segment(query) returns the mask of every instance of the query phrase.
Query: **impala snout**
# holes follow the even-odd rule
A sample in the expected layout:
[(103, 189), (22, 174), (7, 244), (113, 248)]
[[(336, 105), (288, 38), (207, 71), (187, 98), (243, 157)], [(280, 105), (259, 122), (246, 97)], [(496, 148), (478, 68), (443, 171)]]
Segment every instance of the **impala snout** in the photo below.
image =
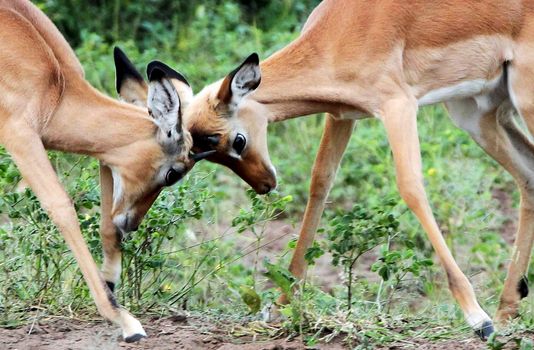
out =
[(255, 192), (261, 195), (269, 193), (276, 188), (277, 184), (276, 173), (273, 166), (270, 164), (266, 164), (256, 157), (248, 157), (248, 159), (244, 159), (234, 162), (229, 162), (231, 163), (226, 165), (231, 169), (254, 189)]
[(123, 213), (118, 215), (113, 219), (114, 226), (115, 225), (122, 233), (126, 233), (130, 232), (135, 231), (138, 229), (139, 225), (139, 220), (135, 220), (134, 216), (133, 216), (129, 213)]
[(274, 169), (271, 169), (266, 172), (270, 173), (262, 180), (257, 184), (256, 185), (249, 183), (252, 186), (256, 193), (261, 194), (266, 194), (270, 192), (276, 188), (277, 184), (276, 175)]
[(159, 187), (139, 197), (135, 200), (128, 200), (122, 203), (129, 202), (133, 204), (129, 205), (120, 205), (113, 211), (112, 218), (113, 223), (122, 233), (126, 233), (136, 231), (139, 227), (149, 209), (157, 198), (162, 190), (163, 187)]

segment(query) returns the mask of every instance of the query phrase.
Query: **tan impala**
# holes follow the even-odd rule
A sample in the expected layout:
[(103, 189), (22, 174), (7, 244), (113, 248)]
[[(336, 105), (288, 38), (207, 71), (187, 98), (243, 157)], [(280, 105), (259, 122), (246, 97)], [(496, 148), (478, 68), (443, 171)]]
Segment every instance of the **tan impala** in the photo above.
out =
[[(110, 99), (97, 91), (85, 80), (82, 68), (70, 47), (50, 20), (27, 0), (0, 0), (0, 142), (7, 150), (45, 209), (64, 237), (79, 265), (100, 313), (121, 327), (126, 341), (134, 341), (146, 335), (139, 321), (118, 305), (111, 291), (120, 274), (120, 234), (136, 229), (146, 212), (163, 188), (176, 182), (205, 154), (190, 155), (191, 137), (182, 127), (179, 90), (188, 91), (188, 86), (183, 77), (157, 61), (149, 65), (150, 86), (143, 85), (148, 95), (148, 109)], [(45, 148), (90, 155), (101, 161), (102, 210), (102, 234), (104, 255), (103, 276), (100, 275), (81, 234), (73, 204), (60, 183), (48, 159)], [(122, 53), (116, 49), (117, 86), (125, 96), (141, 85), (132, 83), (142, 80)]]
[(225, 78), (207, 87), (196, 96), (184, 114), (185, 125), (192, 134), (196, 149), (216, 149), (217, 154), (208, 159), (228, 166), (262, 194), (275, 186), (275, 174), (267, 152), (266, 133), (268, 123), (320, 112), (328, 112), (324, 133), (313, 169), (309, 200), (290, 269), (297, 277), (302, 277), (306, 268), (304, 253), (312, 243), (331, 185), (357, 119), (372, 117), (381, 120), (386, 129), (395, 162), (398, 188), (402, 197), (422, 224), (447, 274), (451, 292), (462, 308), (467, 322), (484, 339), (493, 331), (491, 319), (480, 307), (470, 283), (451, 255), (434, 217), (424, 189), (416, 119), (419, 106), (443, 102), (457, 125), (467, 131), (480, 146), (514, 176), (521, 193), (520, 223), (509, 269), (496, 318), (501, 321), (517, 315), (519, 302), (528, 292), (525, 274), (529, 262), (534, 232), (534, 148), (513, 122), (512, 113), (516, 111), (525, 120), (530, 132), (534, 132), (534, 1), (508, 0), (475, 1), (471, 0), (391, 0), (375, 1), (353, 0), (324, 0), (313, 12), (296, 40), (260, 64), (255, 53)]

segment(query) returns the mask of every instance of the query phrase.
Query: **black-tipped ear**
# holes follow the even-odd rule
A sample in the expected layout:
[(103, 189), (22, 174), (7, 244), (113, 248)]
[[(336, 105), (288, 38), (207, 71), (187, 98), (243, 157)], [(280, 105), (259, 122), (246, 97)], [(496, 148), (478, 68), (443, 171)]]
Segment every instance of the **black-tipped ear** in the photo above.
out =
[(257, 53), (253, 53), (246, 58), (243, 62), (224, 79), (219, 90), (218, 95), (219, 100), (226, 104), (230, 104), (232, 101), (237, 104), (241, 99), (258, 87), (261, 81), (260, 61)]
[(148, 64), (147, 69), (147, 74), (149, 81), (158, 80), (164, 77), (171, 79), (176, 79), (180, 81), (190, 87), (190, 85), (185, 77), (180, 73), (171, 68), (167, 65), (162, 62), (158, 61), (153, 61)]
[(114, 47), (114, 59), (116, 71), (116, 89), (117, 93), (121, 94), (121, 89), (124, 84), (128, 79), (132, 79), (140, 83), (140, 84), (144, 84), (144, 79), (123, 51), (118, 47)]

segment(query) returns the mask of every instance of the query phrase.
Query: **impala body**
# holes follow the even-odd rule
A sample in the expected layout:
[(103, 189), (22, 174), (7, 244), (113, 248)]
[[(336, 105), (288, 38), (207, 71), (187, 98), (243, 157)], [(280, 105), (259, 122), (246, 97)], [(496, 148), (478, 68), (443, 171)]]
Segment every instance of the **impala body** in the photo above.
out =
[(473, 0), (376, 0), (324, 0), (311, 14), (298, 38), (260, 64), (257, 55), (253, 54), (225, 78), (205, 88), (194, 98), (184, 114), (184, 123), (191, 132), (196, 150), (214, 149), (218, 151), (208, 159), (228, 166), (260, 193), (268, 192), (277, 183), (267, 150), (266, 135), (268, 123), (321, 112), (327, 112), (326, 125), (313, 169), (309, 199), (290, 270), (298, 277), (303, 277), (306, 267), (304, 253), (311, 246), (330, 188), (357, 119), (373, 117), (383, 122), (394, 157), (398, 187), (401, 196), (422, 224), (446, 272), (451, 292), (460, 305), (469, 324), (484, 339), (493, 331), (492, 321), (479, 305), (471, 285), (456, 263), (446, 244), (435, 220), (424, 189), (416, 117), (419, 106), (444, 102), (455, 124), (467, 131), (480, 146), (514, 176), (521, 193), (520, 221), (512, 258), (496, 318), (501, 322), (517, 315), (519, 301), (528, 290), (524, 276), (529, 262), (534, 234), (534, 148), (511, 118), (515, 111), (525, 120), (530, 132), (534, 132), (534, 1), (508, 0), (477, 1)]
[[(186, 91), (188, 86), (183, 77), (160, 62), (152, 62), (148, 68), (150, 83), (148, 87), (138, 74), (132, 73), (131, 64), (120, 50), (114, 51), (117, 70), (117, 87), (125, 96), (133, 96), (138, 88), (148, 95), (147, 104), (142, 107), (114, 100), (99, 93), (84, 78), (84, 72), (72, 50), (52, 22), (27, 0), (0, 0), (0, 144), (7, 149), (23, 176), (64, 237), (75, 257), (101, 314), (121, 326), (126, 341), (134, 341), (146, 335), (139, 321), (118, 305), (113, 295), (113, 288), (119, 279), (121, 254), (119, 247), (121, 234), (136, 229), (145, 214), (164, 186), (172, 185), (184, 175), (202, 155), (189, 155), (192, 142), (189, 133), (182, 128), (179, 90)], [(102, 211), (101, 235), (103, 240), (104, 260), (101, 276), (82, 236), (74, 207), (48, 160), (46, 148), (89, 155), (101, 161)]]

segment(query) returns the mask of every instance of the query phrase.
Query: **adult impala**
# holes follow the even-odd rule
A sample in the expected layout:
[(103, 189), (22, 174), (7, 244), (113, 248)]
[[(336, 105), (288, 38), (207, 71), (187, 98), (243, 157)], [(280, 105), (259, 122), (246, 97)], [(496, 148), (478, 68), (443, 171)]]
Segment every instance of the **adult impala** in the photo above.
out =
[(325, 129), (313, 169), (310, 193), (298, 242), (290, 267), (293, 274), (302, 278), (306, 268), (304, 254), (313, 241), (326, 199), (356, 120), (367, 117), (379, 118), (385, 126), (395, 161), (398, 188), (402, 197), (422, 224), (447, 274), (450, 289), (463, 311), (467, 322), (483, 339), (493, 332), (492, 321), (478, 304), (472, 286), (451, 255), (433, 215), (424, 190), (416, 117), (419, 106), (444, 102), (456, 124), (467, 131), (482, 148), (514, 176), (521, 193), (520, 224), (509, 269), (496, 318), (503, 321), (517, 314), (519, 301), (529, 292), (524, 275), (529, 262), (534, 232), (534, 147), (512, 121), (512, 114), (515, 110), (524, 118), (530, 131), (534, 133), (534, 2), (517, 0), (466, 1), (462, 0), (402, 1), (324, 0), (313, 12), (296, 40), (260, 64), (257, 55), (253, 54), (225, 78), (203, 89), (193, 100), (184, 115), (184, 122), (192, 134), (196, 149), (214, 149), (218, 152), (208, 159), (228, 166), (262, 194), (275, 186), (275, 175), (267, 152), (266, 129), (268, 123), (320, 112), (328, 112)]
[[(7, 150), (45, 209), (64, 237), (76, 259), (100, 313), (106, 318), (121, 326), (126, 341), (134, 341), (146, 335), (139, 321), (118, 305), (111, 292), (120, 272), (120, 255), (119, 246), (120, 234), (136, 229), (144, 215), (164, 186), (171, 185), (180, 179), (203, 154), (190, 155), (191, 135), (182, 128), (179, 90), (187, 91), (188, 87), (183, 77), (157, 61), (149, 65), (148, 109), (113, 100), (96, 91), (85, 79), (81, 66), (70, 47), (50, 20), (27, 0), (0, 0), (0, 73), (0, 142)], [(82, 236), (74, 207), (59, 181), (48, 159), (45, 148), (91, 155), (101, 160), (102, 210), (102, 234), (104, 254), (102, 278)], [(117, 49), (115, 53), (118, 86), (127, 96), (132, 81), (143, 79), (133, 74), (129, 60)]]

